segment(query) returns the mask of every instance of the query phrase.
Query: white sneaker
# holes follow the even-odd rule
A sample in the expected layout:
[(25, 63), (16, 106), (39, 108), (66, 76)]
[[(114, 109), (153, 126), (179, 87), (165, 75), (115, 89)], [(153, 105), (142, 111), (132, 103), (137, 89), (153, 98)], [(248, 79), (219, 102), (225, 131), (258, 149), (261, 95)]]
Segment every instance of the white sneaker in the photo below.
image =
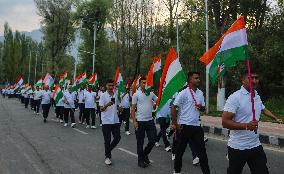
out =
[(34, 113), (35, 114), (36, 114), (35, 110)]
[(69, 125), (66, 123), (65, 122), (64, 127), (67, 127)]
[(156, 147), (159, 147), (160, 145), (157, 141), (155, 144)]
[(102, 127), (102, 124), (100, 124), (100, 127)]
[(125, 132), (126, 135), (129, 135), (132, 134), (128, 131)]
[(194, 159), (192, 163), (194, 165), (198, 165), (199, 163), (199, 158), (197, 157), (195, 158)]
[(174, 172), (173, 174), (180, 174), (182, 173), (178, 173)]
[(38, 115), (39, 115), (39, 113), (35, 113)]
[(123, 121), (123, 124), (126, 124), (126, 121)]
[(175, 159), (175, 154), (172, 154), (172, 161), (176, 160)]
[(91, 129), (96, 129), (96, 126), (91, 126)]
[(63, 120), (61, 119), (58, 121), (61, 123), (63, 123)]
[(165, 148), (165, 151), (170, 152), (171, 151), (171, 147), (169, 146)]
[(111, 165), (112, 163), (110, 159), (108, 158), (105, 159), (105, 164), (107, 165)]
[(74, 128), (75, 128), (76, 124), (77, 123), (71, 123), (71, 127)]
[(87, 124), (86, 129), (90, 128), (89, 124), (88, 126)]

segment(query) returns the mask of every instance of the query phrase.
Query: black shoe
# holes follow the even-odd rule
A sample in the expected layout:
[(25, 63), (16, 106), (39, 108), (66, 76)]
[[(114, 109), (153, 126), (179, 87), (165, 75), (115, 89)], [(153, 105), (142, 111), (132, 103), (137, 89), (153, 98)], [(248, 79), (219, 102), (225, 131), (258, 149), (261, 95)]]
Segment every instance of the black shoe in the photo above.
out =
[(145, 168), (149, 166), (144, 162), (138, 162), (138, 166), (142, 168)]
[(46, 123), (46, 119), (44, 117), (44, 123)]
[(150, 165), (151, 162), (150, 161), (147, 155), (144, 159), (144, 162), (148, 165)]

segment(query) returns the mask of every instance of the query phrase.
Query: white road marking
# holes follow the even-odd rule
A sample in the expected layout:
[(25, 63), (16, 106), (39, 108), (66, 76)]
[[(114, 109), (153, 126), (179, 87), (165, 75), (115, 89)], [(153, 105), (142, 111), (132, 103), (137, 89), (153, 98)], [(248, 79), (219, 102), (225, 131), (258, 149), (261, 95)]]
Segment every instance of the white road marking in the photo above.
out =
[(80, 130), (76, 128), (73, 128), (74, 130), (85, 135), (89, 134), (88, 133)]
[[(138, 158), (138, 155), (137, 154), (123, 148), (117, 148), (120, 150), (129, 154)], [(154, 163), (154, 161), (150, 160), (151, 163)]]

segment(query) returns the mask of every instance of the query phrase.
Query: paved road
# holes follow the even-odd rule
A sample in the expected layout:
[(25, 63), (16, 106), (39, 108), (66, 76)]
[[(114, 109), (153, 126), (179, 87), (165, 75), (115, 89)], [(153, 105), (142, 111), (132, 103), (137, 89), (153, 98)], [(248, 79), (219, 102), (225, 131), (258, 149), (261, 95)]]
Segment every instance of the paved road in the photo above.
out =
[[(53, 109), (49, 115), (48, 122), (44, 124), (41, 116), (35, 116), (30, 109), (25, 109), (23, 105), (16, 99), (3, 99), (1, 96), (0, 103), (0, 174), (82, 174), (125, 174), (129, 173), (138, 174), (170, 174), (173, 170), (173, 163), (171, 160), (171, 154), (164, 151), (163, 147), (155, 147), (150, 156), (153, 164), (146, 169), (142, 169), (137, 166), (136, 146), (136, 142), (134, 134), (127, 136), (122, 132), (122, 138), (120, 143), (117, 148), (113, 150), (113, 166), (106, 166), (104, 163), (104, 153), (102, 132), (100, 128), (95, 130), (85, 129), (82, 125), (78, 125), (76, 129), (65, 127), (55, 121)], [(225, 174), (228, 162), (225, 158), (226, 150), (226, 142), (218, 138), (210, 137), (207, 147), (208, 156), (212, 174)], [(284, 149), (277, 149), (265, 148), (268, 160), (268, 164), (271, 174), (281, 174), (284, 170)], [(185, 154), (183, 161), (183, 173), (197, 174), (201, 174), (200, 168), (191, 165), (192, 159), (189, 149)], [(248, 168), (246, 167), (243, 173), (248, 174)], [(75, 116), (78, 117), (78, 112)]]

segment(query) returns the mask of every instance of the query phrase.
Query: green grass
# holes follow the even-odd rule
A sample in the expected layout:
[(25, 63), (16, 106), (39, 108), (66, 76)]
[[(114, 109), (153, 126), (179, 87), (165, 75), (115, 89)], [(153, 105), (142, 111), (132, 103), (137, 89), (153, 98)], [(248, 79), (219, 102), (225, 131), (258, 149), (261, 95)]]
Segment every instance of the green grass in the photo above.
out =
[[(264, 103), (265, 107), (270, 110), (273, 114), (280, 118), (284, 121), (284, 97), (280, 97), (278, 98), (271, 98)], [(222, 113), (222, 111), (217, 111), (217, 99), (212, 97), (210, 98), (210, 102), (209, 111), (210, 111), (208, 115), (215, 117), (221, 117)], [(268, 122), (275, 122), (275, 120), (268, 117), (263, 114), (261, 116), (261, 121)]]

